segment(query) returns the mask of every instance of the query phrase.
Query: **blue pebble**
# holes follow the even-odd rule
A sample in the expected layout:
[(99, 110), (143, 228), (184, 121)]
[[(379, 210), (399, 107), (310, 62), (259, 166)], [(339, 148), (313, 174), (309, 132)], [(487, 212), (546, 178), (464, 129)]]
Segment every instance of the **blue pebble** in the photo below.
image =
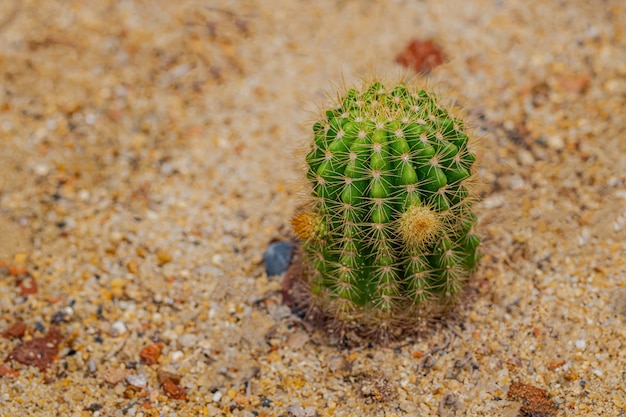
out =
[(270, 244), (265, 252), (263, 258), (266, 270), (268, 276), (277, 275), (281, 275), (286, 272), (290, 264), (294, 246), (291, 242), (285, 241), (281, 241)]

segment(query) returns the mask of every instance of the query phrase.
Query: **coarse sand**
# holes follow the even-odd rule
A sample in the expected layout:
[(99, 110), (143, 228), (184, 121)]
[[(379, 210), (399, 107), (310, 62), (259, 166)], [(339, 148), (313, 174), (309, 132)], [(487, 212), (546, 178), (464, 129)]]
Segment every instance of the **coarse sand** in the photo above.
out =
[[(622, 0), (583, 1), (409, 0), (229, 1), (7, 0), (0, 2), (0, 375), (0, 416), (519, 416), (623, 416), (626, 412), (626, 6)], [(476, 205), (484, 259), (469, 285), (475, 298), (463, 307), (455, 324), (442, 324), (428, 334), (386, 346), (367, 344), (338, 345), (282, 305), (281, 276), (267, 276), (261, 258), (270, 241), (292, 238), (288, 222), (298, 203), (303, 165), (295, 156), (308, 139), (313, 110), (336, 87), (372, 73), (407, 73), (394, 59), (414, 39), (432, 39), (445, 50), (446, 62), (432, 70), (429, 82), (455, 96), (465, 108), (480, 138), (480, 202)]]

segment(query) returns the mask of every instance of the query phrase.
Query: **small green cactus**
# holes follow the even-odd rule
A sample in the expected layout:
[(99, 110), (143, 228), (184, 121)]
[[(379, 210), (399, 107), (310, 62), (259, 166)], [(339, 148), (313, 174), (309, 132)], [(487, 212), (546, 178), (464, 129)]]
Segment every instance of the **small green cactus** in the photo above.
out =
[(293, 230), (301, 241), (306, 305), (333, 324), (388, 336), (413, 328), (423, 318), (445, 310), (457, 301), (464, 282), (475, 268), (480, 256), (478, 249), (480, 238), (471, 231), (476, 221), (469, 190), (475, 158), (464, 123), (441, 106), (434, 94), (401, 83), (388, 90), (380, 81), (360, 89), (349, 89), (340, 100), (337, 107), (329, 110), (313, 126), (314, 137), (306, 157), (310, 199), (292, 219)]

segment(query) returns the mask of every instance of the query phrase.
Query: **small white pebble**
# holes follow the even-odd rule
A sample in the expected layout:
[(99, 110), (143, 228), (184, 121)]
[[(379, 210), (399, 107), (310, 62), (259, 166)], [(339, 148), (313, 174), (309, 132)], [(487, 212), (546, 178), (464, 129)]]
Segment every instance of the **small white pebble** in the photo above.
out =
[(40, 176), (44, 176), (48, 174), (49, 172), (49, 167), (45, 164), (41, 163), (34, 166), (34, 171), (36, 175)]
[(131, 374), (131, 375), (126, 376), (125, 381), (130, 385), (136, 387), (142, 388), (146, 386), (147, 386), (147, 380), (145, 375), (144, 374), (140, 374), (136, 375)]
[(111, 336), (116, 337), (125, 333), (126, 333), (127, 329), (126, 324), (122, 321), (114, 321), (116, 322), (112, 323), (111, 330)]
[(578, 237), (578, 241), (579, 247), (588, 243), (591, 236), (590, 235), (590, 231), (586, 228), (582, 228), (580, 235)]
[(95, 361), (92, 359), (90, 359), (88, 363), (88, 369), (90, 373), (95, 373), (97, 369)]
[(601, 377), (603, 375), (603, 371), (600, 369), (595, 369), (591, 372), (593, 372), (593, 374), (599, 377)]
[(172, 362), (178, 362), (184, 357), (184, 353), (182, 351), (178, 350), (171, 353), (171, 358)]
[(80, 192), (79, 190), (78, 196), (81, 201), (87, 201), (90, 197), (90, 192), (87, 190), (81, 190)]
[(110, 236), (111, 242), (116, 243), (120, 242), (122, 240), (123, 236), (123, 234), (119, 232), (115, 231), (117, 232), (112, 232)]
[(166, 329), (161, 335), (162, 339), (167, 342), (176, 340), (178, 336), (176, 332), (172, 329)]
[(575, 341), (575, 347), (580, 350), (585, 350), (586, 348), (586, 342), (584, 339), (580, 339)]
[(197, 340), (197, 336), (193, 334), (189, 333), (180, 336), (178, 339), (179, 344), (184, 348), (189, 348), (196, 344)]
[(71, 217), (66, 217), (64, 220), (66, 229), (73, 229), (77, 226), (77, 222)]
[(563, 149), (565, 145), (565, 143), (562, 137), (558, 135), (554, 135), (547, 138), (546, 143), (550, 148), (557, 150)]
[(502, 195), (496, 194), (484, 199), (482, 203), (486, 209), (492, 209), (501, 207), (505, 205), (505, 200), (503, 196)]
[(212, 401), (218, 403), (220, 401), (222, 397), (222, 393), (220, 391), (216, 391), (213, 395), (212, 399), (214, 400)]
[(518, 190), (524, 188), (525, 184), (525, 182), (520, 176), (516, 175), (513, 175), (509, 177), (509, 184), (510, 188), (514, 190)]
[(535, 161), (534, 157), (531, 152), (528, 151), (528, 150), (522, 149), (518, 151), (518, 160), (522, 166), (529, 166), (533, 165)]
[(5, 133), (6, 133), (10, 132), (13, 128), (13, 123), (10, 122), (12, 121), (4, 120), (0, 125), (0, 129)]

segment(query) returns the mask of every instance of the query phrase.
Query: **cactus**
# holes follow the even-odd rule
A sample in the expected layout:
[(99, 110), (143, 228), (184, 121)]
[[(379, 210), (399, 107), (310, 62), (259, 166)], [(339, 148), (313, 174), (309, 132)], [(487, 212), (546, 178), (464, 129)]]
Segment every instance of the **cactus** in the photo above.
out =
[(472, 230), (477, 218), (472, 211), (470, 187), (475, 158), (464, 122), (442, 107), (434, 94), (402, 83), (389, 90), (379, 81), (359, 89), (350, 89), (340, 98), (337, 106), (325, 112), (320, 120), (313, 124), (313, 138), (306, 158), (309, 199), (292, 219), (293, 230), (301, 242), (302, 278), (306, 305), (327, 323), (388, 336), (414, 328), (421, 319), (444, 312), (458, 300), (463, 284), (475, 268), (480, 256), (478, 248), (480, 239)]

